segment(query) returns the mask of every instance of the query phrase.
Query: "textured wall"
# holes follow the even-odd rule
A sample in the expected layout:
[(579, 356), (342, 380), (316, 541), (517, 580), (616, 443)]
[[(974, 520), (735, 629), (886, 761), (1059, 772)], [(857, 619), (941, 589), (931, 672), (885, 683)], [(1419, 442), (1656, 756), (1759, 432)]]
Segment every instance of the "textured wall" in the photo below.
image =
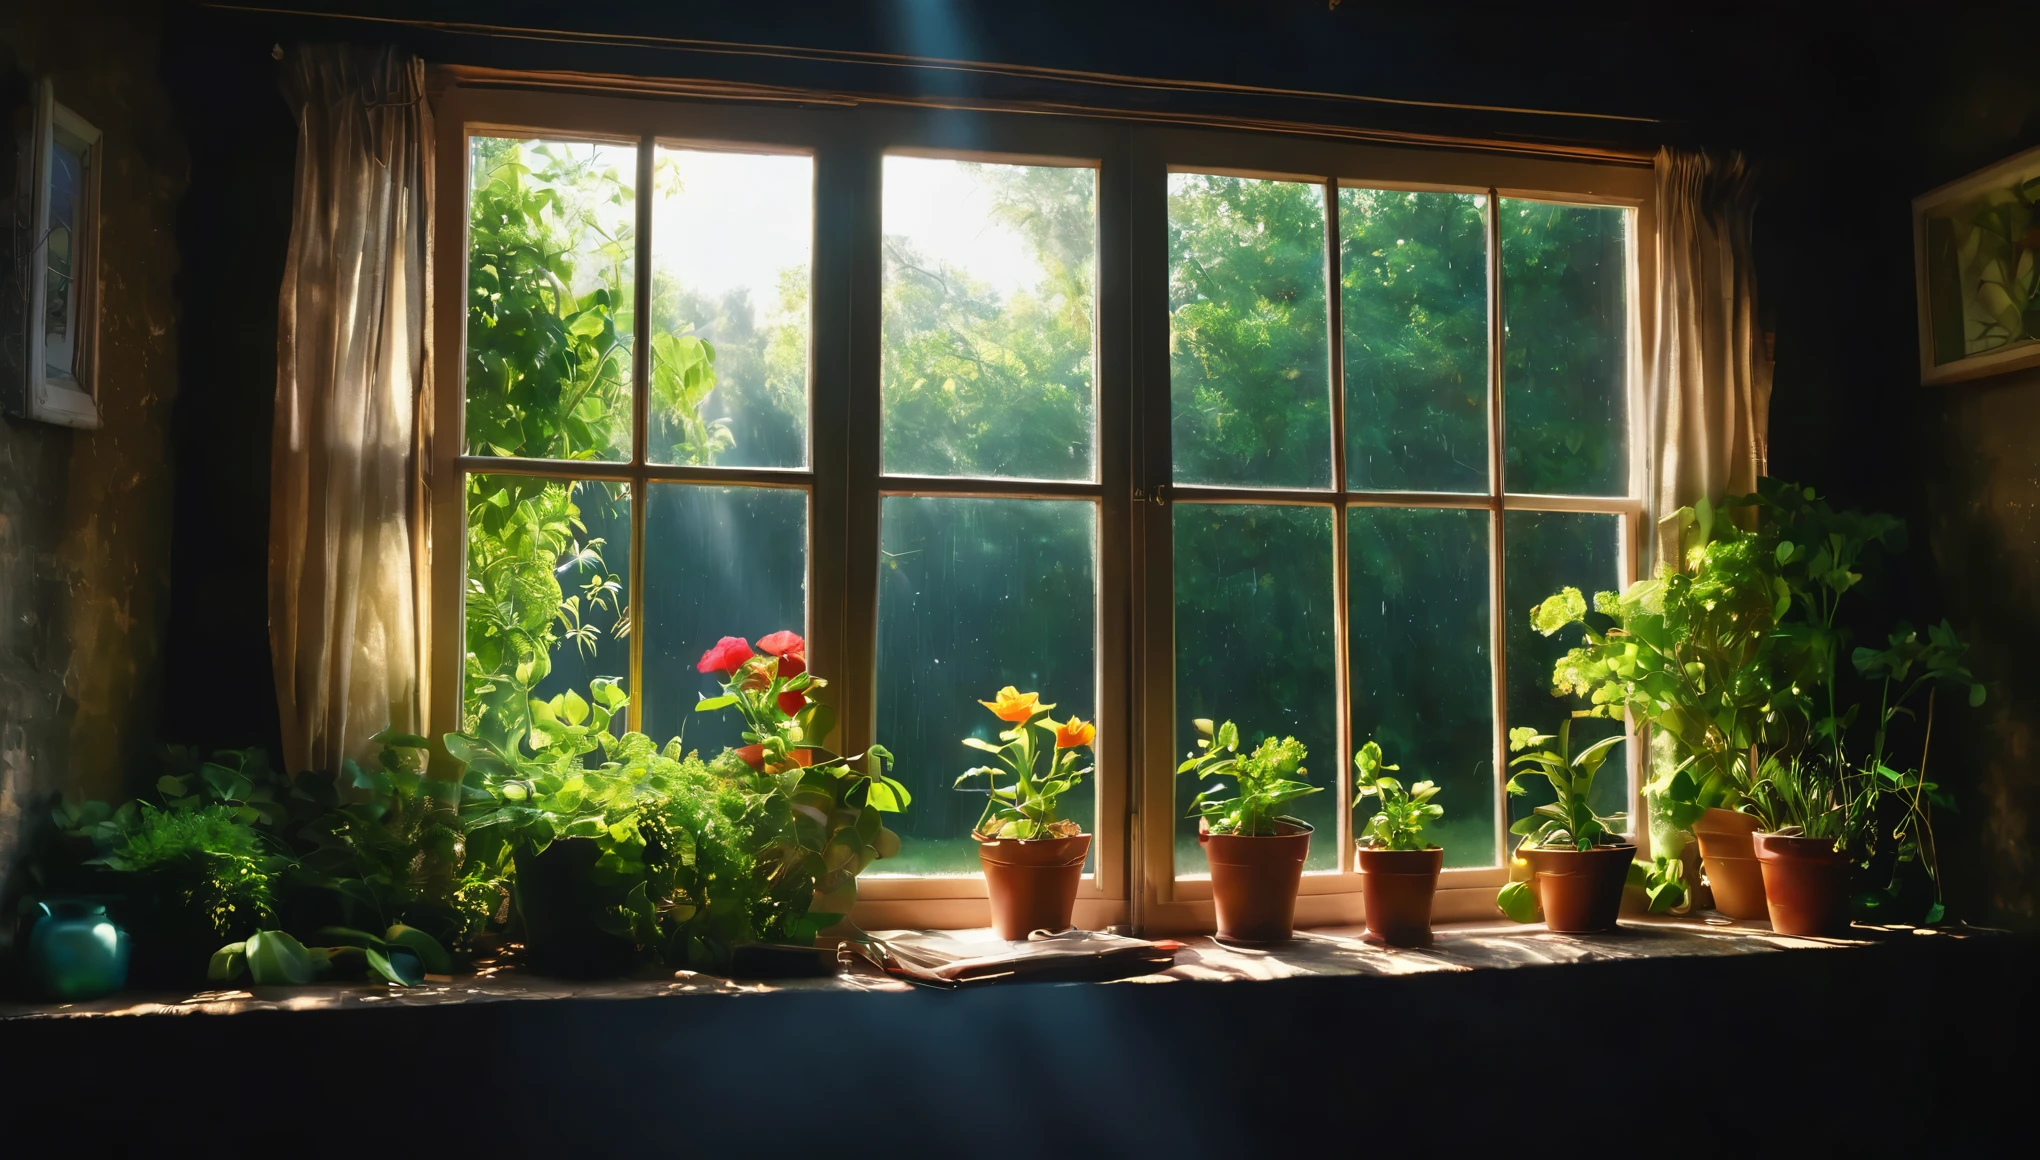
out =
[(100, 362), (101, 430), (87, 432), (0, 418), (0, 899), (19, 839), (51, 792), (114, 796), (137, 771), (146, 772), (157, 726), (170, 546), (169, 408), (177, 382), (176, 208), (186, 181), (187, 159), (158, 69), (159, 18), (156, 4), (118, 0), (72, 0), (64, 5), (24, 4), (0, 7), (0, 72), (54, 78), (58, 99), (103, 130), (106, 144), (102, 191)]

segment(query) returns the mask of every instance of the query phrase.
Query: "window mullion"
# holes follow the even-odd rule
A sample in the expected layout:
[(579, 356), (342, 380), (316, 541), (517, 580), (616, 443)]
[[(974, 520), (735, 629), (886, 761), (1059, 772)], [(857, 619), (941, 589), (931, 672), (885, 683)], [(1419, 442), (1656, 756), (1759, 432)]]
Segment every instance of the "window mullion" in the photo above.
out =
[(1490, 632), (1495, 768), (1494, 790), (1495, 802), (1496, 847), (1503, 866), (1509, 865), (1508, 831), (1509, 823), (1506, 784), (1508, 765), (1507, 730), (1506, 605), (1504, 493), (1504, 323), (1499, 198), (1497, 189), (1490, 187), (1486, 196), (1486, 256), (1488, 291), (1488, 374), (1490, 538)]
[(1337, 752), (1325, 767), (1329, 769), (1337, 805), (1335, 834), (1338, 871), (1348, 874), (1353, 870), (1351, 785), (1344, 772), (1346, 756), (1354, 745), (1353, 692), (1350, 649), (1350, 602), (1349, 549), (1345, 499), (1350, 487), (1348, 476), (1341, 303), (1341, 247), (1337, 178), (1331, 178), (1325, 185), (1326, 255), (1326, 295), (1334, 498), (1332, 526), (1334, 561), (1334, 638), (1336, 705), (1334, 733)]
[(632, 341), (632, 438), (630, 518), (628, 677), (629, 683), (628, 730), (641, 733), (645, 698), (643, 685), (645, 526), (648, 497), (644, 466), (647, 460), (652, 269), (652, 208), (654, 200), (656, 139), (648, 134), (639, 141), (634, 205), (635, 217)]

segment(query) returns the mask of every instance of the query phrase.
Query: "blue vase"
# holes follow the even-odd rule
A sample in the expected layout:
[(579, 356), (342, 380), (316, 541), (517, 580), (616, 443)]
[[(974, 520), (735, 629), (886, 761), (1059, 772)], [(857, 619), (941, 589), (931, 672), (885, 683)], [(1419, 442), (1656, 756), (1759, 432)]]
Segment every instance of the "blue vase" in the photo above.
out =
[(85, 1000), (117, 992), (126, 984), (129, 956), (129, 936), (108, 918), (103, 905), (76, 901), (52, 901), (39, 904), (43, 913), (33, 926), (29, 942), (29, 968), (40, 990), (48, 998), (69, 1001)]

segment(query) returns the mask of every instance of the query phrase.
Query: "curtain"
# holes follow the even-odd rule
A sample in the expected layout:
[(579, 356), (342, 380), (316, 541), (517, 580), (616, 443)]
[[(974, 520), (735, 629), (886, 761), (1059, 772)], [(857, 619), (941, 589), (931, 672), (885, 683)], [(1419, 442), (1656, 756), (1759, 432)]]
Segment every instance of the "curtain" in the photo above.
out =
[(432, 132), (421, 61), (393, 50), (347, 46), (298, 46), (284, 68), (284, 89), (299, 124), (292, 231), (280, 296), (268, 573), (270, 630), (286, 766), (337, 772), (343, 759), (367, 757), (368, 739), (388, 726), (418, 732), (424, 721), (427, 673), (429, 502), (425, 484), (431, 409), (429, 312)]
[(1756, 194), (1754, 172), (1739, 152), (1722, 158), (1666, 148), (1656, 156), (1657, 240), (1656, 332), (1648, 383), (1648, 494), (1657, 523), (1658, 559), (1676, 561), (1679, 551), (1675, 512), (1703, 497), (1714, 503), (1729, 495), (1751, 493), (1765, 470), (1772, 366), (1758, 323), (1751, 243)]

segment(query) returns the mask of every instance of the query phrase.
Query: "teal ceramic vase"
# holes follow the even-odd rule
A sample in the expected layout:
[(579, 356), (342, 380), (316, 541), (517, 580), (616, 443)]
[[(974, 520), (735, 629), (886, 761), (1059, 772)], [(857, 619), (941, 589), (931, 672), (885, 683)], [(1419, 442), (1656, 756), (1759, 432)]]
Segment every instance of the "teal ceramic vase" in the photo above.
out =
[(117, 992), (125, 986), (129, 957), (129, 936), (108, 918), (103, 905), (71, 900), (39, 903), (43, 913), (31, 929), (28, 964), (36, 984), (46, 998), (68, 1001), (85, 1000)]

